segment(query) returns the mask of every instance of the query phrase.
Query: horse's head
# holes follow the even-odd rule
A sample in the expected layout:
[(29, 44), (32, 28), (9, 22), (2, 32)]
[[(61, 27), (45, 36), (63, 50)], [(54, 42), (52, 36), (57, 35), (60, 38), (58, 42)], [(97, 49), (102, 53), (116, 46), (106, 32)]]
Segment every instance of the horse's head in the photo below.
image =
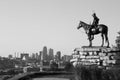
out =
[(80, 29), (82, 26), (82, 22), (81, 20), (77, 28), (78, 29)]

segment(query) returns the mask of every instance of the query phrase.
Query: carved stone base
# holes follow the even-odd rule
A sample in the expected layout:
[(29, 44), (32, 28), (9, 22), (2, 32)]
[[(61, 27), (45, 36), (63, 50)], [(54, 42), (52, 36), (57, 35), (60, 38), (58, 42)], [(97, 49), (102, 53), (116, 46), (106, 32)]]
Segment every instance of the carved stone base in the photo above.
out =
[(72, 53), (73, 59), (70, 61), (73, 62), (77, 62), (75, 63), (82, 65), (80, 64), (84, 65), (88, 65), (86, 66), (91, 65), (106, 66), (110, 65), (109, 64), (109, 63), (114, 64), (115, 64), (116, 60), (111, 56), (113, 56), (116, 54), (110, 52), (114, 50), (111, 48), (104, 47), (98, 46), (91, 46), (93, 47), (85, 46), (80, 47), (82, 48), (77, 48), (75, 49), (73, 55)]
[(112, 49), (105, 46), (104, 47), (98, 46), (91, 46), (93, 47), (85, 46), (80, 47), (82, 48), (78, 48), (74, 49), (77, 51), (84, 52), (110, 52)]
[[(108, 48), (107, 46), (103, 46), (103, 47), (100, 46), (91, 46), (91, 47), (90, 46), (82, 46), (81, 48)], [(110, 48), (110, 47), (109, 47)]]

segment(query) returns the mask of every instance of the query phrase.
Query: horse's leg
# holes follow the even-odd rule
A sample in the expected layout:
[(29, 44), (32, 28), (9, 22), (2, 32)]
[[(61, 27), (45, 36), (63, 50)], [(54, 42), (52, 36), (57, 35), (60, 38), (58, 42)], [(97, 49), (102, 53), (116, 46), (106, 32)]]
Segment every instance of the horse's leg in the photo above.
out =
[(94, 35), (91, 35), (91, 42), (94, 38)]
[(92, 45), (92, 40), (94, 39), (94, 35), (91, 35), (90, 42), (90, 48)]
[(106, 32), (105, 37), (107, 43), (107, 47), (109, 47), (109, 42), (107, 33)]
[(101, 47), (103, 47), (104, 43), (104, 36), (105, 35), (101, 34), (102, 39), (102, 43)]
[(92, 41), (93, 40), (89, 39), (89, 47), (93, 46), (92, 45)]
[(88, 34), (89, 46), (90, 48), (92, 45), (92, 35), (90, 34)]

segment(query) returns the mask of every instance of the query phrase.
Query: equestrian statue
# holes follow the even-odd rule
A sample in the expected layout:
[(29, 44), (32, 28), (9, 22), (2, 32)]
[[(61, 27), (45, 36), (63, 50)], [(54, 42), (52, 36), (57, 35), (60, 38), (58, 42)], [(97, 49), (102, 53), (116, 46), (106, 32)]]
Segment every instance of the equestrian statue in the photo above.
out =
[(92, 40), (94, 39), (94, 35), (101, 34), (102, 39), (102, 43), (101, 47), (103, 47), (104, 43), (104, 38), (105, 38), (107, 43), (107, 47), (109, 47), (108, 33), (108, 27), (107, 26), (103, 24), (99, 24), (99, 19), (96, 15), (96, 13), (92, 13), (94, 14), (92, 15), (94, 19), (93, 18), (93, 23), (92, 24), (88, 24), (82, 21), (80, 21), (79, 26), (78, 25), (77, 29), (80, 29), (82, 26), (85, 31), (88, 37), (89, 42), (89, 46), (92, 47)]

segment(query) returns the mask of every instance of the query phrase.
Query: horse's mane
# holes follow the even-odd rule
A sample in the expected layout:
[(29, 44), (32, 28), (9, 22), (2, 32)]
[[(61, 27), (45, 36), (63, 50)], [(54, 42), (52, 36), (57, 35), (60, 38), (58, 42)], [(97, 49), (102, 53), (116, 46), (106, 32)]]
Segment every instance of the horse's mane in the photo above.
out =
[(89, 25), (90, 27), (90, 24), (88, 24), (82, 21), (79, 21), (82, 23), (86, 25)]

